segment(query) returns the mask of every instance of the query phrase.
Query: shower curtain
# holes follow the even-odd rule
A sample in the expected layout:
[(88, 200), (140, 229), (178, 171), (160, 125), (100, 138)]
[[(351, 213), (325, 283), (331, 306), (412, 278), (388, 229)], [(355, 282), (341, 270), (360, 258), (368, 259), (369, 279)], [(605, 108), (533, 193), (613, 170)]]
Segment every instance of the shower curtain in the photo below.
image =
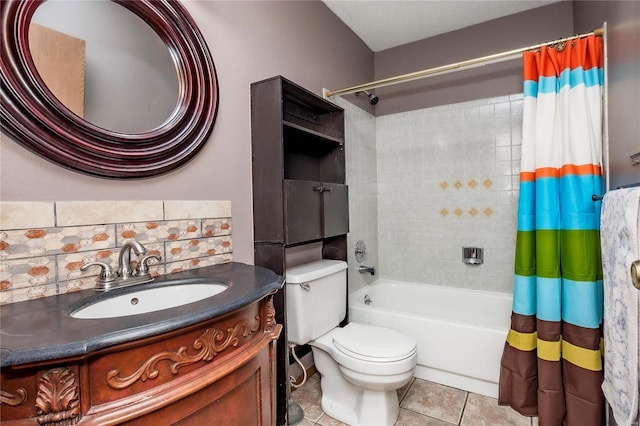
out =
[(601, 426), (603, 401), (602, 390), (601, 326), (603, 313), (602, 270), (599, 239), (600, 203), (592, 201), (592, 195), (603, 193), (601, 170), (602, 139), (601, 118), (603, 78), (603, 50), (601, 37), (590, 36), (524, 53), (524, 102), (519, 204), (516, 249), (514, 295), (511, 322), (502, 357), (499, 390), (499, 405), (509, 405), (525, 416), (539, 416), (539, 425)]

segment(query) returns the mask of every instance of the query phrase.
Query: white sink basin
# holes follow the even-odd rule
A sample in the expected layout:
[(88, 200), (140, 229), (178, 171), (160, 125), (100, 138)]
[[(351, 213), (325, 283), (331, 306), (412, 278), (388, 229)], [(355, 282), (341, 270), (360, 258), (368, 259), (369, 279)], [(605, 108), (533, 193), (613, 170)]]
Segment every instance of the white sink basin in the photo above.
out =
[(169, 286), (143, 289), (138, 291), (116, 296), (90, 304), (71, 313), (71, 317), (79, 319), (95, 319), (119, 317), (142, 314), (177, 307), (211, 297), (226, 290), (227, 286), (223, 284), (213, 283), (199, 283), (193, 284), (173, 285)]

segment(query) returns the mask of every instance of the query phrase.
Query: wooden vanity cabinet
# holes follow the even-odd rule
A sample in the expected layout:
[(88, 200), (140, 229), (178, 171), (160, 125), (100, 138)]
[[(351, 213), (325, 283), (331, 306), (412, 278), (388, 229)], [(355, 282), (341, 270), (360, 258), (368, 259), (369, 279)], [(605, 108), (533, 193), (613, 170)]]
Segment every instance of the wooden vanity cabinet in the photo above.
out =
[(108, 348), (74, 359), (63, 359), (32, 365), (2, 368), (2, 402), (0, 418), (3, 425), (154, 425), (275, 425), (275, 344), (282, 327), (276, 323), (272, 299), (268, 297), (227, 314), (186, 328)]

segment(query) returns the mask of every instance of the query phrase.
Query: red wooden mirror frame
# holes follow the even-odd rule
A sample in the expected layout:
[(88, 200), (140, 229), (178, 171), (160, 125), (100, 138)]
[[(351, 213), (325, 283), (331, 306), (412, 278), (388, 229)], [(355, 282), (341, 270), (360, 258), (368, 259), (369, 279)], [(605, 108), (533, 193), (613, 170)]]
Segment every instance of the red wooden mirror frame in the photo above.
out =
[(159, 127), (140, 134), (127, 134), (110, 131), (94, 125), (77, 116), (65, 107), (50, 91), (39, 76), (30, 54), (28, 36), (30, 21), (36, 9), (43, 1), (17, 0), (3, 0), (1, 6), (2, 31), (0, 75), (1, 79), (1, 96), (0, 117), (2, 129), (18, 143), (35, 153), (54, 163), (72, 170), (90, 175), (107, 178), (127, 179), (146, 178), (166, 173), (183, 165), (196, 155), (208, 139), (215, 122), (219, 100), (219, 89), (213, 60), (203, 37), (189, 13), (177, 0), (112, 0), (137, 15), (153, 28), (167, 46), (176, 64), (179, 91), (177, 105), (170, 117)]

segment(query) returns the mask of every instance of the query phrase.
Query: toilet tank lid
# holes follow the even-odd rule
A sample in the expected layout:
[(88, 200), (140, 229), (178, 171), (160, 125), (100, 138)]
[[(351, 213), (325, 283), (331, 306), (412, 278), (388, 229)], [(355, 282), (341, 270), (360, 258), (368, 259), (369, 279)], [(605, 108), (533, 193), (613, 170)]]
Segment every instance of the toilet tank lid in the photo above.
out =
[(295, 284), (309, 282), (332, 274), (347, 269), (347, 263), (339, 260), (324, 259), (300, 265), (286, 269), (286, 283)]

